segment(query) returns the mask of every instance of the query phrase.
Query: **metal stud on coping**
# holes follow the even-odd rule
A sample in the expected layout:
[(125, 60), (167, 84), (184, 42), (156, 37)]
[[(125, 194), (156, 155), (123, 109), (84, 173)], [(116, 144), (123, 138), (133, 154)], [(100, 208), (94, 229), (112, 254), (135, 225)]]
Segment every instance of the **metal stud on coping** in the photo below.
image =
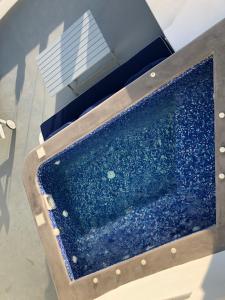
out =
[(98, 284), (99, 281), (97, 277), (95, 277), (94, 279), (93, 277), (93, 282), (95, 285)]
[(145, 259), (142, 259), (141, 261), (141, 265), (144, 266), (146, 266), (147, 262)]
[(225, 146), (224, 148), (223, 146), (219, 148), (220, 153), (225, 153)]
[(220, 112), (219, 114), (219, 118), (222, 119), (224, 119), (225, 117), (225, 113), (224, 112)]
[(121, 275), (121, 270), (120, 269), (116, 269), (115, 273), (117, 274), (115, 275), (119, 275), (117, 276)]
[(150, 75), (150, 77), (154, 78), (156, 75), (156, 73), (155, 72), (151, 72)]
[(177, 252), (176, 248), (171, 248), (171, 254), (175, 255)]
[(225, 178), (225, 174), (224, 173), (220, 173), (219, 175), (219, 179), (222, 180), (224, 180)]

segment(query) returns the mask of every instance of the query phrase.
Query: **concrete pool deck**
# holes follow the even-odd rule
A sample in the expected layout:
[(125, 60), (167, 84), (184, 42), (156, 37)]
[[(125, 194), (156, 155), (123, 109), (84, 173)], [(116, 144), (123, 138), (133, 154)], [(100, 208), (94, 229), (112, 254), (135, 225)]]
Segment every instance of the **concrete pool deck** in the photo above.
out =
[[(0, 21), (0, 118), (15, 120), (17, 127), (14, 137), (9, 129), (5, 129), (6, 140), (0, 140), (0, 275), (0, 300), (52, 300), (57, 298), (48, 270), (45, 257), (25, 194), (21, 177), (24, 159), (28, 152), (38, 144), (39, 129), (40, 124), (67, 103), (75, 98), (68, 88), (55, 98), (51, 98), (46, 91), (37, 68), (36, 57), (47, 45), (52, 43), (67, 28), (88, 9), (92, 10), (110, 45), (115, 51), (121, 63), (128, 59), (160, 35), (161, 32), (155, 21), (144, 0), (132, 0), (132, 6), (129, 0), (123, 1), (123, 6), (119, 0), (113, 0), (105, 6), (104, 1), (68, 1), (62, 7), (61, 0), (54, 1), (54, 7), (51, 0), (37, 1), (23, 0), (16, 3)], [(111, 18), (112, 13), (117, 16), (115, 21)], [(137, 19), (137, 23), (133, 23), (134, 15)], [(126, 10), (126, 23), (123, 17)], [(118, 27), (122, 28), (118, 33)]]

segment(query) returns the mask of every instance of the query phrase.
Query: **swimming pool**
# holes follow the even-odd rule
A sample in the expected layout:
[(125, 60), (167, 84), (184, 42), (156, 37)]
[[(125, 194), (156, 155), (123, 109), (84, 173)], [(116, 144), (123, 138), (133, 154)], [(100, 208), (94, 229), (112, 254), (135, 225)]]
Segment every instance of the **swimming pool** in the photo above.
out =
[(166, 243), (215, 224), (215, 184), (213, 74), (213, 59), (209, 58), (188, 71), (153, 94), (144, 98), (141, 102), (117, 117), (41, 165), (38, 176), (43, 193), (51, 195), (56, 207), (49, 212), (53, 225), (59, 229), (60, 233), (58, 237), (71, 279), (78, 278), (97, 271)]
[(23, 174), (25, 187), (34, 217), (45, 251), (53, 280), (57, 289), (59, 299), (90, 300), (131, 281), (225, 249), (225, 204), (224, 200), (225, 188), (225, 107), (224, 103), (225, 89), (224, 20), (190, 44), (112, 96), (103, 103), (77, 120), (31, 152), (27, 157)]

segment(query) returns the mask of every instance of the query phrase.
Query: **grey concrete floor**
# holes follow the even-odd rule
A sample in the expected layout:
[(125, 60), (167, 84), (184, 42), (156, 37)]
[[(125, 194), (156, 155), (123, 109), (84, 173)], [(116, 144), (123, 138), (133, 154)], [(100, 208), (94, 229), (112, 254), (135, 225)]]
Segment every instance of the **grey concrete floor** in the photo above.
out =
[(38, 138), (41, 123), (75, 97), (70, 90), (66, 89), (56, 97), (51, 98), (46, 91), (37, 68), (36, 57), (45, 47), (53, 41), (79, 17), (88, 9), (92, 11), (106, 39), (120, 62), (124, 62), (158, 36), (161, 32), (144, 0), (82, 0), (66, 1), (54, 0), (20, 0), (0, 22), (0, 118), (15, 120), (18, 129), (13, 134), (9, 129), (5, 129), (7, 140), (0, 140), (0, 300), (52, 300), (57, 298), (49, 273), (45, 257), (33, 220), (32, 216), (24, 190), (21, 177), (24, 159), (27, 153), (38, 144)]

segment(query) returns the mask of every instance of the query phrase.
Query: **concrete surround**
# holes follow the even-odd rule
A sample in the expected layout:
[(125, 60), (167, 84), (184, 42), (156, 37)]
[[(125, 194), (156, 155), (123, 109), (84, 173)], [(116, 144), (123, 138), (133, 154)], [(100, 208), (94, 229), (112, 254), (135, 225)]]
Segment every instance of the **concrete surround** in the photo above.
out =
[[(224, 172), (225, 157), (219, 153), (219, 147), (225, 143), (225, 124), (218, 114), (225, 111), (224, 101), (225, 95), (225, 58), (224, 54), (225, 40), (225, 19), (196, 40), (169, 58), (111, 97), (102, 104), (57, 134), (42, 145), (31, 152), (25, 161), (24, 176), (24, 183), (33, 214), (35, 218), (40, 236), (45, 249), (52, 276), (60, 299), (73, 299), (82, 300), (95, 298), (126, 283), (156, 272), (221, 251), (225, 249), (225, 205), (224, 200), (225, 188), (224, 181), (219, 178), (219, 173)], [(36, 176), (38, 167), (43, 162), (87, 134), (92, 131), (154, 91), (210, 55), (214, 57), (215, 113), (216, 184), (217, 224), (209, 229), (185, 237), (103, 270), (74, 281), (70, 283), (64, 264), (48, 215), (45, 198), (41, 195)], [(120, 270), (122, 274), (118, 280), (115, 275), (116, 268)], [(153, 71), (156, 75), (155, 77), (149, 76)], [(146, 260), (146, 264), (141, 264), (142, 260)]]

